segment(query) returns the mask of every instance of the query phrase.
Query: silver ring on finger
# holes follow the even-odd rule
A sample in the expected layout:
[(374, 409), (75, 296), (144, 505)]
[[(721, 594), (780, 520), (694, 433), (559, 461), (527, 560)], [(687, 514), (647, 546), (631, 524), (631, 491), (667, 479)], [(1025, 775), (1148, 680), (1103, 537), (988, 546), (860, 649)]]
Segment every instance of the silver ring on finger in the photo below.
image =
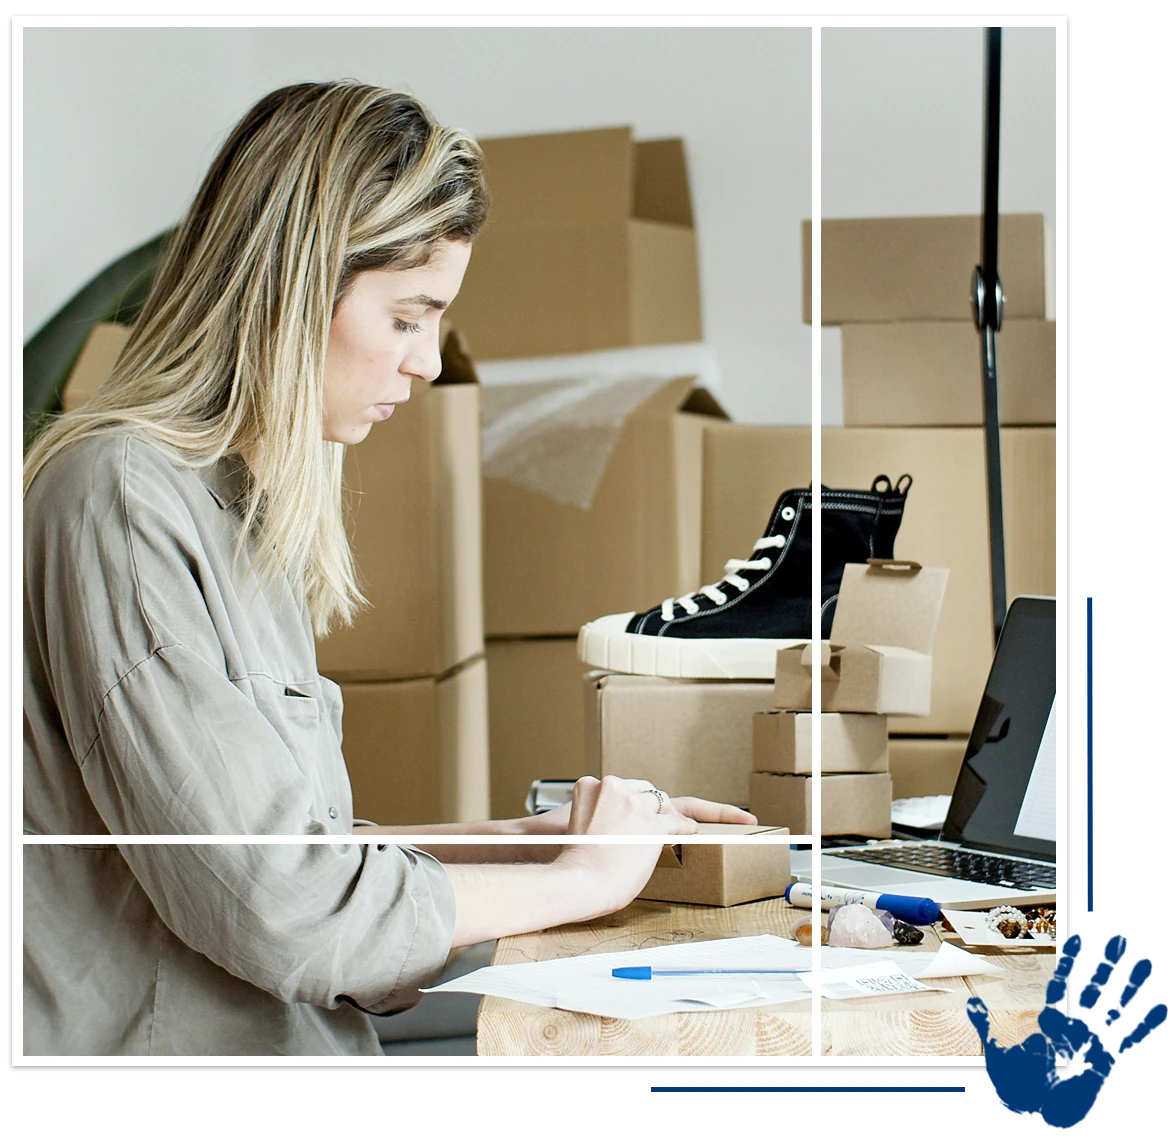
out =
[(643, 791), (653, 795), (658, 799), (658, 805), (657, 814), (664, 814), (669, 801), (667, 794), (663, 791), (655, 787)]

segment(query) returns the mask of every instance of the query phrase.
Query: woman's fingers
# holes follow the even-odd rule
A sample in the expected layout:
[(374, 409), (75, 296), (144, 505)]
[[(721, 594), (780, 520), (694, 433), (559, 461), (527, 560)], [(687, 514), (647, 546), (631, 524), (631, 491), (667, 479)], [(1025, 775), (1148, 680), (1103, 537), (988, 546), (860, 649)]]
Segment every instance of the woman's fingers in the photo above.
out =
[(693, 797), (673, 798), (673, 805), (680, 813), (697, 821), (714, 823), (754, 825), (758, 823), (756, 817), (748, 812), (730, 804), (720, 803)]

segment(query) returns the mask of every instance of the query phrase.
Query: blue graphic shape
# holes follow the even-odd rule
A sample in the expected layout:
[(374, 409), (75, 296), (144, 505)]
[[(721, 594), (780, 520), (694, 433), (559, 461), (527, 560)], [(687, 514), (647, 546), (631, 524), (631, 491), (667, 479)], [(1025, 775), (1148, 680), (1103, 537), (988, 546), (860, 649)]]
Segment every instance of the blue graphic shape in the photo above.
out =
[(1087, 912), (1094, 911), (1094, 775), (1094, 751), (1093, 716), (1094, 704), (1093, 679), (1093, 597), (1087, 597), (1087, 637), (1086, 660), (1087, 710), (1087, 840)]
[[(980, 999), (968, 1000), (967, 1013), (982, 1043), (988, 1069), (981, 1082), (966, 1083), (967, 1095), (987, 1095), (1012, 1120), (1039, 1120), (1041, 1130), (1070, 1130), (1074, 1136), (1137, 1137), (1166, 1136), (1168, 1128), (1169, 1001), (1167, 936), (1093, 936), (1077, 931), (1070, 936), (1045, 994), (1045, 1007), (1036, 1019), (1041, 1031), (1013, 1047), (1000, 1047), (992, 1038), (986, 1007)], [(1073, 977), (1080, 981), (1066, 1016), (1053, 1006), (1062, 999)], [(1056, 1073), (1056, 1057), (1061, 1052), (1072, 1065), (1072, 1074)]]

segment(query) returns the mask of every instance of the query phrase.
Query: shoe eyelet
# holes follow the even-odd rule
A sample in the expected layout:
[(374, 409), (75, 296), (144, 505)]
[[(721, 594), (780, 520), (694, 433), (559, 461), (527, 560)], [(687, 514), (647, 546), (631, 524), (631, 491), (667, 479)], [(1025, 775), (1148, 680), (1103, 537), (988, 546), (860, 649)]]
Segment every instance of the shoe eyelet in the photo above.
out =
[(790, 506), (786, 506), (781, 509), (780, 515), (782, 520), (786, 521), (790, 521), (795, 518), (796, 512), (794, 508)]

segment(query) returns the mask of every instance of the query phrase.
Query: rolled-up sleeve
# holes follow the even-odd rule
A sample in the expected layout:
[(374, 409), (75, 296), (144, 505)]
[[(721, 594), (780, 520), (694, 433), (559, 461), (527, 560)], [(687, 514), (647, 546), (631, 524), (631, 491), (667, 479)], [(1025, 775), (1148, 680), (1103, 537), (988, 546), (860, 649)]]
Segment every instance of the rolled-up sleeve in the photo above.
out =
[(227, 971), (288, 1003), (301, 1002), (332, 1009), (347, 1001), (369, 1012), (384, 1014), (412, 1005), (417, 989), (434, 983), (450, 951), (455, 915), (454, 891), (441, 863), (412, 847), (349, 843), (313, 844), (119, 845), (124, 857), (164, 924), (185, 943)]

